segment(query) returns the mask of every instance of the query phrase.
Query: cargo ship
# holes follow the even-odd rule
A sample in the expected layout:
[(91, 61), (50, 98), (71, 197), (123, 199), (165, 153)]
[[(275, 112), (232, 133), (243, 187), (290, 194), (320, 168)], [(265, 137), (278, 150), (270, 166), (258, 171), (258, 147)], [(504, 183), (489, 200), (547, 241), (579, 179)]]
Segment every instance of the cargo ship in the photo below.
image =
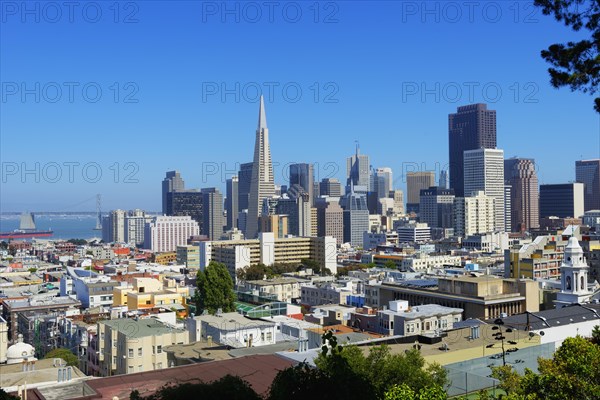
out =
[(20, 217), (20, 224), (19, 229), (9, 232), (0, 232), (0, 240), (13, 239), (26, 239), (33, 238), (48, 237), (52, 236), (53, 232), (52, 230), (40, 231), (36, 230), (34, 214), (30, 213), (23, 213)]

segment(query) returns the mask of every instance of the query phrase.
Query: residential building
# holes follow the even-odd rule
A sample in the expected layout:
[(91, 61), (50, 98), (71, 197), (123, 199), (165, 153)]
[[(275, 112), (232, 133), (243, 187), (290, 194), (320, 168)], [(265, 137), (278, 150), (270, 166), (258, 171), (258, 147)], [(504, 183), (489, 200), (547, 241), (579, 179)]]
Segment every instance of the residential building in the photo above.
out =
[(128, 212), (125, 218), (125, 242), (135, 246), (144, 244), (144, 232), (146, 223), (151, 222), (152, 218), (151, 216), (146, 215), (145, 211), (139, 209), (135, 209)]
[(539, 187), (535, 163), (533, 159), (518, 158), (512, 158), (504, 161), (504, 176), (505, 180), (511, 187), (510, 205), (511, 217), (511, 232), (524, 232), (539, 228)]
[(280, 301), (290, 303), (301, 298), (301, 284), (306, 283), (306, 280), (289, 277), (280, 278), (244, 281), (240, 288), (240, 290), (246, 291), (264, 297), (272, 297), (276, 301)]
[[(107, 276), (98, 274), (90, 270), (79, 269), (67, 267), (65, 273), (62, 275), (60, 283), (60, 296), (72, 296), (80, 302), (83, 308), (91, 308), (100, 307), (107, 308), (111, 306), (113, 302), (113, 288), (118, 286), (118, 282), (112, 280)], [(71, 288), (71, 292), (67, 292), (67, 288)]]
[(487, 149), (496, 149), (496, 110), (488, 110), (486, 104), (472, 104), (456, 108), (457, 112), (449, 115), (448, 119), (449, 133), (449, 158), (450, 188), (454, 188), (456, 197), (464, 197), (469, 195), (464, 186), (464, 152), (468, 150), (473, 150), (482, 148)]
[(8, 326), (6, 321), (1, 317), (0, 318), (0, 364), (6, 363), (7, 359), (7, 354), (6, 356), (8, 345)]
[(273, 263), (299, 263), (304, 259), (310, 259), (319, 263), (321, 268), (327, 268), (335, 274), (337, 270), (337, 245), (334, 237), (297, 237), (275, 238), (273, 233), (261, 233), (258, 239), (254, 239), (223, 241), (212, 241), (200, 242), (200, 268), (205, 268), (211, 260), (223, 263), (227, 266), (231, 275), (235, 280), (236, 270), (260, 263), (267, 265), (273, 265)]
[(465, 151), (463, 156), (464, 162), (464, 180), (463, 178), (465, 196), (469, 196), (476, 192), (481, 191), (486, 195), (494, 199), (494, 230), (505, 231), (505, 196), (504, 171), (504, 153), (501, 149), (478, 149)]
[(506, 232), (491, 232), (489, 233), (477, 234), (468, 236), (462, 240), (462, 248), (469, 250), (475, 250), (489, 253), (496, 252), (503, 252), (509, 248), (509, 234)]
[(206, 315), (196, 316), (188, 321), (188, 329), (190, 337), (190, 341), (204, 341), (211, 340), (216, 343), (233, 347), (234, 348), (255, 347), (275, 344), (276, 337), (276, 323), (254, 319), (249, 319), (236, 312), (213, 315)]
[(563, 218), (571, 217), (578, 218), (582, 216), (584, 212), (584, 183), (566, 183), (564, 184), (548, 184), (540, 185), (540, 218), (553, 216)]
[(161, 307), (185, 315), (187, 298), (189, 297), (189, 287), (178, 284), (175, 280), (167, 278), (160, 280), (152, 278), (137, 277), (133, 279), (132, 284), (126, 284), (114, 287), (113, 292), (113, 307), (126, 306), (131, 311), (156, 308), (154, 307)]
[(408, 213), (412, 212), (419, 213), (420, 195), (421, 190), (427, 189), (431, 187), (435, 186), (435, 171), (423, 171), (421, 172), (407, 172), (406, 176), (407, 188), (406, 210)]
[(145, 231), (145, 237), (144, 248), (157, 252), (174, 252), (177, 246), (186, 245), (189, 238), (200, 234), (198, 223), (189, 216), (157, 216), (151, 222), (146, 224)]
[(185, 184), (178, 171), (168, 171), (165, 178), (162, 182), (162, 211), (163, 215), (168, 215), (170, 209), (167, 204), (167, 194), (172, 192), (185, 191)]
[(103, 376), (121, 375), (167, 368), (167, 353), (163, 351), (164, 347), (176, 344), (189, 344), (189, 333), (185, 330), (173, 327), (153, 318), (137, 319), (123, 318), (125, 319), (106, 320), (98, 322), (98, 348), (101, 371)]
[(600, 209), (600, 159), (593, 159), (591, 160), (584, 160), (576, 161), (576, 181), (584, 184), (584, 211), (595, 210)]
[(429, 187), (431, 188), (420, 190), (419, 222), (427, 223), (431, 228), (452, 228), (454, 225), (454, 203), (455, 197), (453, 189), (443, 189), (439, 187)]
[(176, 247), (176, 260), (177, 264), (186, 266), (186, 268), (193, 270), (198, 270), (200, 266), (199, 247), (198, 245), (180, 245)]
[(104, 217), (102, 221), (102, 235), (104, 242), (108, 243), (117, 242), (125, 243), (125, 223), (126, 211), (119, 209), (116, 210), (112, 210), (107, 217)]
[(537, 278), (550, 278), (557, 279), (560, 275), (560, 269), (567, 241), (560, 235), (537, 236), (532, 243), (520, 245), (516, 245), (505, 252), (505, 277), (511, 277), (518, 278), (523, 277), (532, 279)]
[(454, 206), (455, 214), (455, 224), (454, 231), (457, 236), (467, 237), (472, 235), (493, 232), (495, 227), (495, 222), (494, 199), (489, 196), (485, 195), (482, 190), (469, 197), (459, 198), (455, 198)]
[(460, 256), (444, 255), (430, 255), (426, 253), (416, 253), (413, 255), (404, 257), (401, 264), (401, 271), (411, 271), (416, 272), (429, 271), (438, 268), (444, 268), (450, 266), (456, 266), (460, 267), (462, 264)]

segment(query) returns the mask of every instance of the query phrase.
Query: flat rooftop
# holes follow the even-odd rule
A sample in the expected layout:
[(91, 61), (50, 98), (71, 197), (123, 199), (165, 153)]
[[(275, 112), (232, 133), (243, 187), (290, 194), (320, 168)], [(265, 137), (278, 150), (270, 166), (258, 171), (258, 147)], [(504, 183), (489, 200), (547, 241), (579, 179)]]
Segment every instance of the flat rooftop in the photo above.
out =
[(214, 315), (204, 315), (193, 317), (198, 321), (206, 322), (210, 325), (215, 326), (221, 329), (227, 330), (227, 323), (232, 324), (231, 327), (236, 329), (240, 327), (259, 326), (270, 327), (276, 325), (272, 322), (268, 322), (263, 320), (247, 318), (241, 314), (234, 312), (225, 313), (220, 316)]
[(127, 338), (136, 338), (160, 335), (171, 333), (178, 333), (185, 332), (185, 330), (171, 327), (154, 318), (145, 318), (136, 320), (128, 318), (100, 321), (99, 324), (104, 324), (119, 332), (124, 334)]

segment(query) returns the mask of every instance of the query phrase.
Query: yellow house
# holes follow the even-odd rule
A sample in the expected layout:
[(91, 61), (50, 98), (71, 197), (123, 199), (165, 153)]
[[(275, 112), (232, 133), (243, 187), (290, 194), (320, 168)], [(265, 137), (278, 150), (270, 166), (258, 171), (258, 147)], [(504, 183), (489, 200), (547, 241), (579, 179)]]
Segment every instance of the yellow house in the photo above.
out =
[(173, 279), (163, 278), (163, 282), (157, 279), (151, 278), (135, 278), (132, 285), (116, 287), (113, 292), (113, 306), (127, 306), (129, 311), (141, 309), (158, 307), (173, 308), (180, 311), (186, 307), (186, 300), (189, 295), (189, 287), (179, 286)]

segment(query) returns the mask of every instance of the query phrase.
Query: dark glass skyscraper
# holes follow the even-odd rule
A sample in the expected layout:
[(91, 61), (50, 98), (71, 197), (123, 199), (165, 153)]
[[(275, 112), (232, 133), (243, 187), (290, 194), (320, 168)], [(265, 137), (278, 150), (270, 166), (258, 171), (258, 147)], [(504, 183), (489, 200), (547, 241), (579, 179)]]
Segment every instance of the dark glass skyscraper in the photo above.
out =
[(457, 108), (457, 113), (449, 114), (449, 158), (450, 188), (454, 189), (456, 197), (464, 197), (463, 158), (463, 152), (467, 150), (473, 150), (481, 148), (495, 149), (497, 144), (496, 137), (496, 110), (487, 110), (487, 105), (483, 104), (471, 104), (473, 105), (462, 106)]
[(594, 159), (592, 160), (584, 160), (576, 161), (576, 181), (584, 184), (584, 211), (595, 210), (600, 210), (600, 159)]
[(300, 185), (309, 196), (311, 207), (314, 201), (314, 173), (312, 164), (302, 163), (298, 163), (296, 164), (291, 164), (289, 168), (289, 187), (291, 187), (295, 184)]
[(166, 215), (171, 216), (189, 216), (198, 223), (201, 232), (202, 232), (203, 222), (203, 199), (201, 191), (189, 190), (187, 191), (171, 192), (167, 193), (167, 210)]

